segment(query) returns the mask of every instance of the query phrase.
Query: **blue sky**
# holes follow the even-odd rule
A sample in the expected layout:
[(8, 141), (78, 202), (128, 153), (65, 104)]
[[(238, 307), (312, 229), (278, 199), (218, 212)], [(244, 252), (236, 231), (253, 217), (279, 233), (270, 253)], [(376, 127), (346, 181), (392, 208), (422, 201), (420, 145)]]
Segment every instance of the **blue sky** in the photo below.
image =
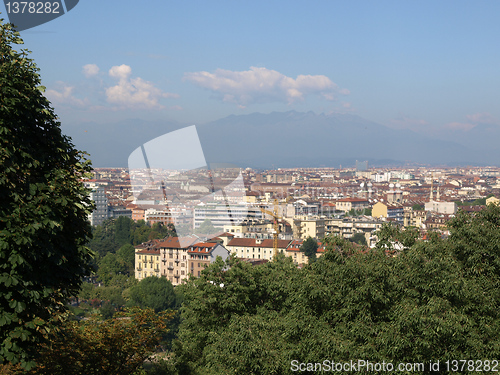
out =
[(192, 124), (203, 123), (233, 114), (295, 110), (302, 111), (352, 113), (388, 126), (427, 133), (470, 129), (479, 123), (500, 124), (500, 21), (500, 2), (496, 1), (209, 1), (152, 1), (80, 0), (79, 4), (67, 14), (53, 21), (20, 33), (39, 68), (47, 93), (63, 123), (76, 124), (87, 121), (112, 122), (128, 118), (175, 120)]

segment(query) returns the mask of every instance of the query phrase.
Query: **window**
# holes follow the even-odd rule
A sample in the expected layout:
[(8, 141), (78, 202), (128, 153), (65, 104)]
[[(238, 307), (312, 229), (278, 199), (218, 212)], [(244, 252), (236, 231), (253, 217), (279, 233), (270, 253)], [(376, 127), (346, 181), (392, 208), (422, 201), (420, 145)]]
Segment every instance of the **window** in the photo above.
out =
[(185, 275), (185, 271), (183, 269), (181, 272), (181, 275)]

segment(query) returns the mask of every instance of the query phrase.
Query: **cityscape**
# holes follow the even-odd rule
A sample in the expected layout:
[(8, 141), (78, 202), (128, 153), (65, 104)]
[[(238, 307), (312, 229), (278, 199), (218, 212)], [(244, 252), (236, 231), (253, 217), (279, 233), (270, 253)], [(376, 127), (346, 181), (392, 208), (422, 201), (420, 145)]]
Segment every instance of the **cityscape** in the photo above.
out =
[[(373, 248), (378, 242), (377, 233), (384, 224), (418, 229), (420, 239), (426, 239), (431, 232), (446, 238), (449, 234), (447, 223), (460, 209), (469, 212), (479, 211), (488, 204), (498, 204), (500, 193), (500, 167), (470, 167), (440, 168), (418, 167), (401, 169), (385, 168), (370, 168), (368, 161), (357, 161), (355, 167), (342, 169), (324, 168), (261, 170), (227, 168), (215, 170), (210, 187), (207, 170), (181, 172), (177, 171), (152, 171), (153, 175), (161, 176), (167, 180), (167, 188), (141, 189), (140, 195), (134, 196), (131, 186), (138, 186), (138, 182), (131, 183), (129, 171), (125, 169), (99, 168), (94, 170), (93, 177), (84, 183), (92, 190), (91, 197), (97, 205), (90, 217), (91, 225), (100, 225), (107, 219), (125, 216), (135, 221), (143, 221), (149, 225), (160, 223), (164, 225), (173, 224), (185, 241), (155, 240), (136, 246), (135, 277), (139, 280), (149, 276), (166, 277), (175, 286), (187, 280), (189, 275), (200, 276), (201, 264), (205, 267), (221, 255), (224, 260), (231, 255), (256, 264), (273, 260), (275, 255), (273, 239), (277, 237), (277, 251), (291, 258), (298, 267), (308, 263), (308, 258), (301, 250), (302, 243), (310, 237), (318, 241), (318, 256), (326, 250), (321, 241), (328, 236), (340, 236)], [(242, 178), (243, 186), (228, 191), (227, 195), (209, 194), (211, 190), (221, 191), (238, 177)], [(210, 231), (202, 232), (208, 224)], [(200, 247), (206, 250), (201, 256)]]
[(500, 1), (408, 1), (229, 1), (151, 2), (58, 0), (53, 2), (4, 2), (0, 22), (0, 334), (0, 374), (103, 375), (275, 375), (328, 372), (385, 374), (478, 373), (499, 372), (500, 334), (500, 64)]

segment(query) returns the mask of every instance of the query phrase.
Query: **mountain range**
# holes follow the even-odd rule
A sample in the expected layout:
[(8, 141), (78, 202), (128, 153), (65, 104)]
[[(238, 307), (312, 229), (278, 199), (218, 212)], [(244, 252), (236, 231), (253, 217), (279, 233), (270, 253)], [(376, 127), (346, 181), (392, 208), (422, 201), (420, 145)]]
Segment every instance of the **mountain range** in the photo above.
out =
[[(265, 169), (283, 167), (326, 167), (353, 166), (356, 160), (368, 160), (370, 166), (432, 165), (500, 165), (500, 127), (489, 124), (480, 124), (469, 130), (459, 130), (442, 133), (439, 138), (423, 135), (407, 129), (394, 129), (352, 114), (320, 114), (290, 111), (265, 114), (234, 115), (196, 126), (206, 160), (211, 163), (229, 163), (239, 166)], [(127, 167), (128, 157), (133, 150), (145, 143), (166, 133), (192, 125), (171, 121), (148, 121), (131, 119), (121, 122), (101, 124), (93, 122), (63, 125), (62, 131), (71, 137), (76, 147), (89, 153), (94, 167)]]

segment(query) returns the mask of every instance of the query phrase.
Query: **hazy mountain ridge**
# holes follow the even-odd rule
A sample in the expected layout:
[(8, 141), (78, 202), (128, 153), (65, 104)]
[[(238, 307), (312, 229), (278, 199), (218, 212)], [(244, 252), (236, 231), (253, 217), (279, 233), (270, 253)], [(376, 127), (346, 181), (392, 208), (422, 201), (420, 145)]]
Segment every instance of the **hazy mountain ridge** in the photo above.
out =
[[(196, 126), (207, 161), (232, 163), (242, 167), (269, 168), (276, 167), (314, 167), (327, 166), (334, 167), (354, 165), (356, 160), (369, 160), (371, 165), (416, 163), (440, 165), (477, 164), (499, 165), (500, 153), (494, 146), (499, 137), (495, 138), (491, 134), (500, 134), (500, 130), (493, 127), (473, 129), (466, 134), (450, 133), (450, 141), (433, 139), (406, 129), (402, 130), (393, 129), (351, 114), (320, 114), (289, 111), (290, 112), (255, 113), (244, 115), (233, 115)], [(94, 167), (126, 167), (129, 154), (136, 148), (152, 139), (177, 129), (192, 125), (169, 121), (131, 120), (105, 124), (90, 123), (63, 126), (63, 131), (72, 137), (77, 148), (90, 152)], [(485, 132), (490, 133), (486, 143), (477, 138), (485, 137)]]

